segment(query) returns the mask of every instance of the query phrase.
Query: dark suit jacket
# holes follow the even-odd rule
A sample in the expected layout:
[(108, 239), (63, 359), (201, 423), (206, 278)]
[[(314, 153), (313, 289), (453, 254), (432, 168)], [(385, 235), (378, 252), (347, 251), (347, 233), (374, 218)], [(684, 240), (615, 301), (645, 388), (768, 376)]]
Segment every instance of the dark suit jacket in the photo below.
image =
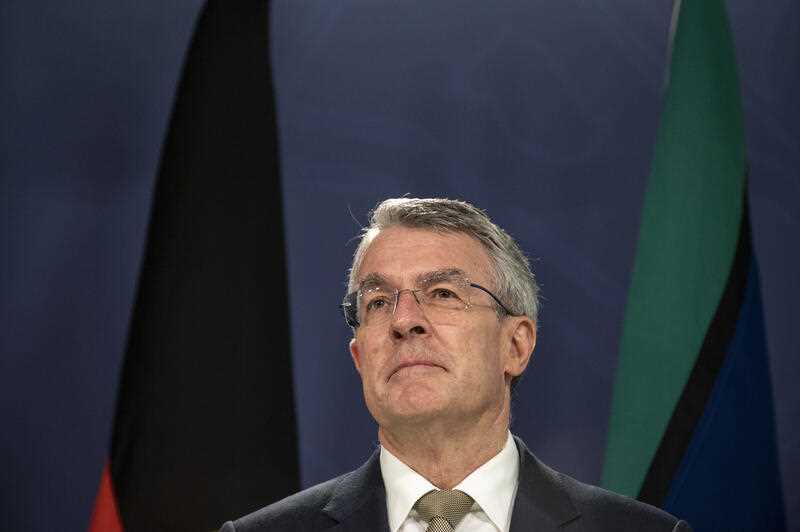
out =
[[(691, 530), (686, 522), (680, 521), (663, 511), (632, 499), (581, 483), (549, 468), (536, 459), (521, 440), (515, 439), (520, 455), (519, 484), (512, 513), (511, 532), (546, 532), (559, 530), (567, 532), (639, 532), (643, 531), (666, 532), (686, 532)], [(225, 523), (220, 532), (312, 532), (319, 531), (342, 532), (350, 531), (379, 532), (388, 530), (385, 490), (380, 469), (379, 451), (376, 451), (365, 464), (356, 470), (296, 494), (235, 521)]]

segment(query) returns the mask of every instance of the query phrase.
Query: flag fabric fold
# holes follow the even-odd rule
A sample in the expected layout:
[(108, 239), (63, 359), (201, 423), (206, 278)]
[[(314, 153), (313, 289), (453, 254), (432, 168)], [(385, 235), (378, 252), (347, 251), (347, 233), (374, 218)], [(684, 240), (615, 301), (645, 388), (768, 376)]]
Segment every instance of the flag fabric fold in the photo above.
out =
[(747, 202), (747, 176), (744, 131), (733, 42), (723, 0), (683, 0), (675, 3), (667, 90), (650, 177), (644, 200), (640, 232), (624, 324), (613, 394), (603, 479), (605, 487), (662, 507), (690, 521), (696, 531), (729, 530), (785, 530), (785, 522), (777, 459), (772, 395), (759, 291), (758, 270), (752, 247)]
[[(216, 0), (206, 3), (198, 20), (184, 67), (160, 161), (145, 251), (118, 394), (108, 476), (104, 476), (95, 515), (108, 515), (109, 500), (117, 505), (122, 528), (127, 532), (161, 530), (192, 531), (217, 529), (223, 521), (243, 515), (298, 490), (299, 485), (282, 206), (275, 113), (269, 49), (269, 2), (255, 1), (228, 3)], [(109, 530), (94, 520), (91, 531)]]

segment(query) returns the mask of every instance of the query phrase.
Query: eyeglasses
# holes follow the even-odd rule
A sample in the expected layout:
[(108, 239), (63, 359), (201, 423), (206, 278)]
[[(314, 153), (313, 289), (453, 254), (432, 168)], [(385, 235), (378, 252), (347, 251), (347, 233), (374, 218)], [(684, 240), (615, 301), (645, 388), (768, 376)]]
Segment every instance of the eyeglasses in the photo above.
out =
[(346, 323), (353, 328), (378, 325), (389, 321), (394, 314), (401, 294), (409, 291), (428, 319), (434, 322), (443, 321), (455, 314), (468, 310), (472, 305), (472, 296), (475, 288), (489, 295), (507, 315), (514, 315), (491, 291), (461, 276), (445, 275), (435, 275), (419, 283), (420, 288), (392, 289), (380, 282), (365, 282), (360, 289), (347, 295), (341, 305)]

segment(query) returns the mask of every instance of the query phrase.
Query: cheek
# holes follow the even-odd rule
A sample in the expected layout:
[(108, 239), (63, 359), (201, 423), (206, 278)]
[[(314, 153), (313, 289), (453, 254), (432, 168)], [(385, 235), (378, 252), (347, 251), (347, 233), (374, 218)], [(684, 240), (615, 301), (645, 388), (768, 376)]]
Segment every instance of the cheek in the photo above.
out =
[(374, 385), (376, 380), (381, 373), (386, 361), (385, 353), (386, 349), (382, 342), (372, 338), (368, 338), (360, 341), (361, 351), (361, 355), (360, 359), (361, 363), (361, 375), (365, 385), (369, 386)]
[(505, 370), (505, 362), (502, 352), (503, 348), (499, 333), (495, 328), (478, 328), (468, 336), (462, 345), (464, 355), (465, 371), (469, 372), (472, 379), (484, 384), (492, 383), (496, 377), (502, 381)]

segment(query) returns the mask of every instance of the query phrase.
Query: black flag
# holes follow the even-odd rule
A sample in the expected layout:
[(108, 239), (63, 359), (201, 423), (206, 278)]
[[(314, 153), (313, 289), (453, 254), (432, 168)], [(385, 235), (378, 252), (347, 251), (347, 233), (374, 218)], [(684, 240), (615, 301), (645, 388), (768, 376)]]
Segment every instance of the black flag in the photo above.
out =
[(198, 531), (215, 529), (225, 520), (247, 513), (299, 489), (299, 480), (292, 378), (282, 206), (273, 90), (270, 70), (268, 1), (223, 2), (218, 0), (207, 3), (198, 21), (183, 72), (162, 156), (118, 399), (110, 460), (113, 487), (125, 531)]

